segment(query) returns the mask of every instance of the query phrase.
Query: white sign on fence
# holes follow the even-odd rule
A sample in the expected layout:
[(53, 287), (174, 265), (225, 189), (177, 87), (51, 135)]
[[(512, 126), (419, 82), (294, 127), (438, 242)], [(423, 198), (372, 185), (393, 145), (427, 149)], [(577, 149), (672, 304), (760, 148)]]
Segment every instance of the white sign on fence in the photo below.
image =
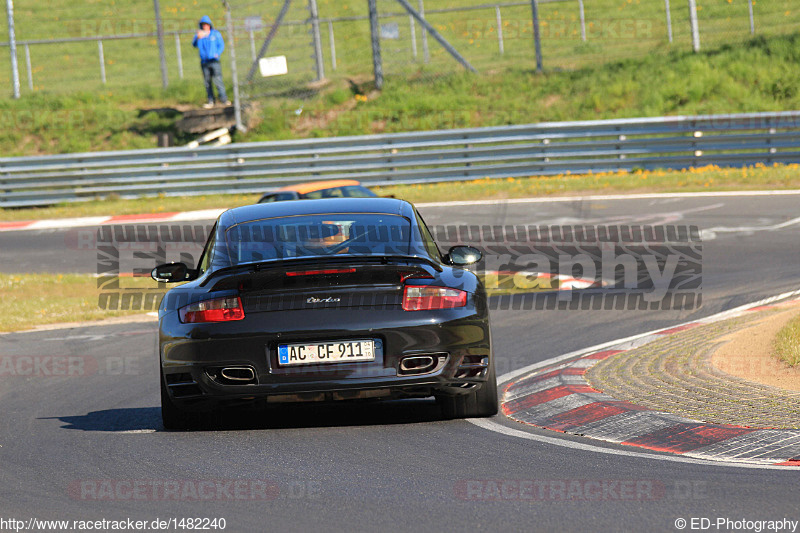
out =
[(264, 77), (288, 74), (287, 60), (285, 56), (276, 56), (272, 57), (260, 58), (259, 64), (260, 74)]
[(395, 40), (399, 39), (399, 26), (397, 22), (392, 22), (388, 23), (380, 24), (380, 38), (385, 39), (391, 39)]

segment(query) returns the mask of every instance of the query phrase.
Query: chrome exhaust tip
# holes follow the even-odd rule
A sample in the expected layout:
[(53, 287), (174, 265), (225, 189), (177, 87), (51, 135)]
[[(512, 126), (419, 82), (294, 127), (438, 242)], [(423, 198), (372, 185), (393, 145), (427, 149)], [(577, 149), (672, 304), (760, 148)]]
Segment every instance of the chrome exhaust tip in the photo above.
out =
[(433, 356), (425, 355), (423, 356), (409, 356), (401, 360), (400, 365), (400, 370), (405, 373), (423, 373), (430, 370), (436, 366), (436, 361)]
[(253, 369), (249, 367), (225, 367), (220, 371), (220, 375), (224, 378), (231, 381), (240, 381), (244, 382), (253, 381), (255, 377), (255, 374)]

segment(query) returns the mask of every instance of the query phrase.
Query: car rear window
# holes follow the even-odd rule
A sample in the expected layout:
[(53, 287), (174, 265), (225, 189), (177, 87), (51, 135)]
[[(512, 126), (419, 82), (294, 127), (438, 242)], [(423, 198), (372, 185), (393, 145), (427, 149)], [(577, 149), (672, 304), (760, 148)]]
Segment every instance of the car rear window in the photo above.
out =
[(361, 256), (409, 255), (411, 251), (411, 224), (408, 219), (397, 215), (373, 214), (333, 213), (264, 219), (235, 225), (227, 229), (226, 238), (230, 264), (239, 264), (273, 260), (341, 255)]
[(375, 197), (376, 195), (366, 188), (359, 186), (343, 186), (341, 187), (337, 187), (312, 191), (301, 195), (305, 199), (336, 198), (349, 197), (364, 198), (371, 197)]

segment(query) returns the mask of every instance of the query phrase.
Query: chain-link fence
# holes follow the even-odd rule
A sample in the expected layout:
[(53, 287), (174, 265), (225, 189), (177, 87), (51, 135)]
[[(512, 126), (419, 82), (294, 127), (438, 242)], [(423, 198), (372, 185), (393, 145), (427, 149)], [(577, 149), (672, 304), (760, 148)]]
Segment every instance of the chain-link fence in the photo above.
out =
[[(127, 0), (83, 2), (68, 0), (13, 0), (13, 10), (20, 91), (23, 95), (42, 92), (63, 94), (84, 91), (96, 92), (134, 86), (160, 88), (162, 84), (156, 26), (156, 14), (153, 0)], [(202, 84), (197, 51), (191, 45), (200, 15), (209, 14), (217, 26), (224, 26), (225, 9), (219, 0), (161, 0), (159, 12), (162, 20), (168, 81), (171, 85), (183, 78)], [(12, 94), (12, 75), (7, 17), (2, 15), (0, 22), (0, 85), (5, 94)]]
[[(800, 31), (800, 5), (794, 0), (528, 0), (512, 2), (487, 2), (483, 0), (375, 0), (382, 72), (390, 84), (392, 78), (418, 79), (464, 69), (465, 61), (480, 73), (512, 68), (537, 68), (534, 29), (537, 25), (544, 70), (567, 69), (672, 50), (707, 49), (743, 41), (753, 36), (787, 34)], [(359, 84), (374, 77), (372, 36), (367, 0), (230, 0), (234, 36), (229, 35), (225, 23), (225, 8), (220, 0), (164, 0), (160, 1), (168, 82), (186, 78), (200, 83), (201, 75), (191, 41), (199, 16), (209, 14), (229, 45), (235, 45), (240, 86), (245, 100), (271, 95), (300, 96), (314, 89), (321, 80), (349, 79)], [(77, 3), (66, 0), (16, 0), (15, 5), (16, 42), (21, 92), (68, 92), (136, 85), (162, 85), (154, 7), (150, 0), (91, 3)], [(285, 57), (287, 74), (264, 77), (255, 62), (263, 50), (263, 57)], [(0, 51), (0, 85), (12, 90), (11, 67), (7, 40)], [(691, 25), (690, 6), (696, 4), (696, 25)], [(534, 5), (539, 18), (534, 26)], [(425, 18), (420, 20), (407, 7)], [(425, 20), (431, 31), (422, 28)]]
[[(390, 83), (392, 79), (421, 80), (474, 67), (478, 73), (493, 73), (509, 68), (564, 70), (670, 51), (704, 50), (743, 42), (755, 36), (770, 36), (800, 32), (800, 7), (795, 0), (775, 0), (757, 3), (753, 0), (533, 0), (497, 2), (482, 0), (373, 0), (378, 19), (372, 32), (369, 12), (370, 1), (336, 2), (329, 0), (231, 0), (232, 15), (236, 25), (236, 47), (251, 50), (240, 58), (244, 68), (239, 69), (244, 100), (256, 100), (265, 95), (298, 96), (316, 89), (318, 80), (349, 80), (357, 84), (354, 91), (367, 90), (376, 74), (374, 44), (380, 45), (379, 73)], [(253, 66), (265, 41), (267, 57), (286, 56), (288, 74), (263, 77)]]

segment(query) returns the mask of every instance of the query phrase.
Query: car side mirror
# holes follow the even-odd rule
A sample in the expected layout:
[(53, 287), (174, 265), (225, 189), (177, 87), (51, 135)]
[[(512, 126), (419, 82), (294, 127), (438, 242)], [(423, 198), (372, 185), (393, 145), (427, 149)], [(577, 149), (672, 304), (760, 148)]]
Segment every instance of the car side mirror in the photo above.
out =
[(172, 262), (174, 263), (163, 264), (155, 267), (151, 272), (151, 277), (156, 281), (169, 283), (174, 282), (181, 282), (190, 280), (196, 278), (196, 272), (188, 267), (185, 263), (179, 262)]
[(451, 247), (448, 252), (445, 259), (446, 259), (448, 263), (457, 266), (466, 266), (476, 263), (482, 259), (482, 253), (478, 249), (471, 246), (465, 246), (461, 245)]

